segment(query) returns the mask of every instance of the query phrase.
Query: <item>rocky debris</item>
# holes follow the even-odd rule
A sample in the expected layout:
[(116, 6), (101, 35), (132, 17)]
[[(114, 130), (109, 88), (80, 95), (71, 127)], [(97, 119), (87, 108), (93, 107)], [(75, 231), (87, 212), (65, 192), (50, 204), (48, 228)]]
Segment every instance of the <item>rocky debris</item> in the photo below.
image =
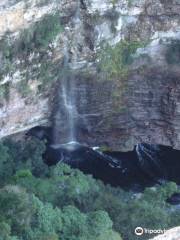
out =
[(180, 227), (176, 227), (176, 228), (171, 229), (167, 231), (166, 232), (165, 234), (161, 235), (158, 236), (150, 240), (179, 240), (180, 238)]

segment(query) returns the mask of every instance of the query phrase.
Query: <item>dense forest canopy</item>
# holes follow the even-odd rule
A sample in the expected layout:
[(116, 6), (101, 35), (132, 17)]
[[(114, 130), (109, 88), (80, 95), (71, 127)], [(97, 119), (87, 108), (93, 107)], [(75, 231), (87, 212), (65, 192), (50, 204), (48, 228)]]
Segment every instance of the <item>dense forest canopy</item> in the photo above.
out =
[[(119, 188), (114, 188), (108, 185), (104, 185), (101, 181), (93, 179), (90, 175), (85, 175), (78, 170), (72, 169), (67, 165), (60, 163), (55, 166), (49, 167), (43, 162), (42, 155), (45, 150), (45, 143), (36, 139), (24, 141), (25, 143), (6, 140), (0, 144), (0, 174), (1, 178), (0, 201), (0, 239), (5, 240), (32, 240), (36, 239), (43, 240), (123, 240), (132, 240), (138, 239), (134, 233), (134, 229), (138, 226), (147, 227), (151, 229), (167, 229), (180, 224), (180, 215), (165, 201), (171, 194), (177, 191), (177, 187), (175, 183), (169, 183), (164, 185), (146, 189), (143, 194), (134, 194), (131, 192), (127, 192)], [(148, 239), (149, 235), (144, 235), (141, 239)]]

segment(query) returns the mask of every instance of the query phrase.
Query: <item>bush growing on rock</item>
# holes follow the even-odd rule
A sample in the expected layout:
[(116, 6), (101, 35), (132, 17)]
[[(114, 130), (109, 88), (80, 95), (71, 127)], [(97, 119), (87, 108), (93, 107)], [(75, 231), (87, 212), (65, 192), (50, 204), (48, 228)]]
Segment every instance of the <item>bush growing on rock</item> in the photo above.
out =
[[(19, 34), (15, 38), (11, 36), (11, 32), (7, 32), (0, 41), (0, 63), (1, 67), (0, 72), (0, 81), (4, 79), (6, 75), (11, 76), (16, 70), (18, 68), (20, 75), (20, 81), (16, 83), (16, 88), (22, 97), (26, 97), (30, 95), (32, 91), (28, 83), (29, 80), (36, 79), (40, 81), (41, 85), (39, 89), (44, 90), (45, 86), (50, 87), (53, 81), (57, 79), (57, 72), (60, 70), (57, 66), (58, 62), (54, 64), (52, 58), (49, 53), (53, 51), (52, 43), (53, 43), (58, 35), (62, 32), (63, 28), (61, 24), (60, 15), (58, 11), (54, 13), (44, 15), (41, 19), (33, 24), (28, 28), (22, 29)], [(4, 84), (0, 90), (0, 101), (5, 99), (8, 100), (9, 84)], [(39, 67), (39, 62), (41, 63)]]
[(136, 51), (139, 48), (144, 46), (144, 44), (138, 41), (130, 41), (122, 40), (114, 46), (107, 45), (104, 47), (102, 47), (102, 49), (100, 53), (98, 58), (99, 60), (99, 64), (100, 70), (104, 72), (107, 76), (107, 78), (111, 79), (112, 78), (117, 78), (115, 79), (127, 77), (129, 70), (129, 65), (132, 64), (133, 60), (133, 55)]
[(17, 47), (16, 51), (20, 53), (27, 54), (38, 49), (43, 49), (48, 47), (49, 45), (62, 30), (62, 27), (60, 21), (60, 17), (58, 13), (54, 13), (56, 14), (49, 15), (45, 15), (40, 21), (35, 24), (30, 28), (23, 31), (22, 31), (19, 39), (17, 43)]

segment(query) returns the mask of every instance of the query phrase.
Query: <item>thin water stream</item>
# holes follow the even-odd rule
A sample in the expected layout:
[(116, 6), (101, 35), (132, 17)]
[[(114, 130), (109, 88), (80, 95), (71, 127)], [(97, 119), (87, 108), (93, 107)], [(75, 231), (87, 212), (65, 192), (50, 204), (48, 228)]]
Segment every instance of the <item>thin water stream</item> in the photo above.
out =
[[(78, 116), (78, 113), (76, 105), (76, 88), (77, 88), (74, 74), (71, 70), (76, 68), (76, 64), (78, 60), (78, 48), (77, 50), (78, 42), (78, 34), (81, 22), (80, 19), (80, 2), (78, 1), (76, 12), (74, 16), (72, 21), (73, 27), (73, 33), (74, 35), (72, 43), (66, 42), (64, 44), (64, 64), (62, 72), (62, 76), (60, 80), (60, 88), (58, 94), (58, 105), (55, 116), (54, 127), (54, 145), (62, 144), (70, 142), (76, 142), (77, 135), (76, 132), (76, 124)], [(71, 48), (71, 58), (69, 52)]]

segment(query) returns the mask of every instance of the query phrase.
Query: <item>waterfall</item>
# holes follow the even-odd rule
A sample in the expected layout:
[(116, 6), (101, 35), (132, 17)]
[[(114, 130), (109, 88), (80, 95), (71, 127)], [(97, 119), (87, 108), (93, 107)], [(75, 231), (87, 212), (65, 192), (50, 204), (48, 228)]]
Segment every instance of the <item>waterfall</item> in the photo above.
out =
[(63, 102), (67, 112), (67, 121), (66, 123), (69, 127), (68, 141), (68, 142), (76, 140), (75, 139), (75, 132), (74, 115), (74, 110), (75, 106), (73, 102), (74, 98), (73, 100), (72, 94), (70, 94), (68, 95), (67, 89), (65, 85), (63, 85), (62, 90)]
[(151, 145), (143, 143), (136, 145), (136, 153), (138, 157), (140, 166), (151, 178), (156, 179), (164, 179), (166, 174), (162, 163), (161, 156), (161, 147), (158, 145)]
[[(78, 1), (77, 9), (72, 20), (73, 38), (71, 44), (67, 41), (64, 42), (64, 63), (60, 85), (57, 107), (54, 120), (54, 131), (53, 135), (55, 145), (60, 144), (72, 142), (76, 142), (77, 137), (76, 132), (76, 124), (78, 113), (76, 103), (76, 88), (77, 90), (75, 75), (73, 71), (75, 72), (76, 66), (78, 59), (78, 35), (81, 22), (80, 19), (80, 2)], [(72, 54), (70, 59), (69, 53), (70, 49)]]
[(69, 55), (68, 48), (67, 44), (65, 44), (64, 53), (64, 73), (63, 71), (64, 76), (62, 76), (61, 82), (61, 86), (59, 94), (60, 94), (60, 99), (63, 101), (60, 101), (60, 104), (63, 104), (64, 109), (64, 113), (61, 114), (64, 114), (66, 116), (64, 120), (66, 121), (63, 123), (67, 125), (67, 133), (65, 138), (65, 142), (74, 142), (76, 138), (75, 129), (75, 120), (76, 110), (75, 91), (75, 80), (72, 75), (68, 65), (69, 61)]

